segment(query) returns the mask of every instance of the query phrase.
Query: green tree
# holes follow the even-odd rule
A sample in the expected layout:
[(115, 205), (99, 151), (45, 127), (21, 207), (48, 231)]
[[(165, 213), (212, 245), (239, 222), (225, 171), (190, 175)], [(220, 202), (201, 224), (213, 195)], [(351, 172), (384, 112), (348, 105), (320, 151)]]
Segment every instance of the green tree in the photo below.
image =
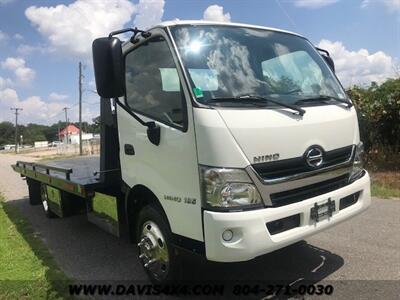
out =
[(367, 154), (367, 160), (373, 163), (375, 167), (380, 167), (392, 169), (400, 169), (400, 78), (397, 79), (390, 79), (381, 84), (371, 83), (370, 87), (365, 88), (354, 86), (348, 92), (357, 109), (360, 127), (360, 136), (364, 143)]
[(10, 144), (14, 144), (14, 139), (15, 129), (14, 125), (10, 122), (1, 122), (0, 125), (0, 145)]

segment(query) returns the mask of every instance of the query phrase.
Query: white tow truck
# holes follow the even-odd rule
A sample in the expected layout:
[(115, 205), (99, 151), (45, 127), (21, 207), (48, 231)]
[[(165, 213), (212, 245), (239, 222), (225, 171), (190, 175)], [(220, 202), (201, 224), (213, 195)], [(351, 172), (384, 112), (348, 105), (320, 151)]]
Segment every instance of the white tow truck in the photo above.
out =
[[(86, 213), (91, 221), (119, 237), (128, 237), (138, 245), (138, 256), (151, 279), (160, 282), (173, 279), (181, 266), (177, 249), (183, 249), (205, 256), (208, 260), (222, 262), (246, 261), (294, 243), (357, 215), (370, 205), (370, 178), (362, 163), (363, 147), (359, 137), (359, 127), (355, 108), (335, 75), (334, 64), (327, 51), (317, 48), (303, 36), (282, 30), (243, 24), (196, 21), (175, 21), (162, 23), (146, 31), (133, 28), (113, 32), (107, 37), (96, 39), (93, 43), (93, 56), (97, 90), (101, 98), (101, 158), (91, 157), (62, 160), (41, 164), (18, 162), (12, 168), (27, 178), (31, 204), (42, 204), (47, 217), (63, 217), (76, 213)], [(129, 40), (123, 43), (115, 35), (131, 33)]]

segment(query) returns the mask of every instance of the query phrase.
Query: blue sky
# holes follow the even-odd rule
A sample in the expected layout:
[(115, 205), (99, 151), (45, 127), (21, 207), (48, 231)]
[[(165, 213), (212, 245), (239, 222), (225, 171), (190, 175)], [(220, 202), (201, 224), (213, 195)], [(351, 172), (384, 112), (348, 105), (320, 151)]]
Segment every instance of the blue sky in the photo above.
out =
[(207, 19), (255, 24), (280, 28), (297, 32), (307, 37), (315, 44), (328, 49), (336, 62), (338, 76), (346, 86), (357, 84), (367, 85), (371, 80), (380, 82), (389, 77), (398, 76), (400, 52), (400, 0), (263, 0), (229, 0), (225, 1), (193, 0), (93, 0), (60, 1), (22, 0), (0, 0), (0, 121), (12, 121), (13, 117), (10, 106), (18, 106), (24, 108), (20, 119), (22, 123), (34, 122), (46, 124), (54, 123), (63, 118), (62, 107), (70, 107), (70, 120), (76, 122), (78, 97), (77, 82), (78, 61), (82, 61), (85, 65), (84, 119), (88, 121), (98, 114), (98, 99), (94, 93), (89, 91), (94, 89), (90, 51), (91, 42), (95, 37), (107, 34), (109, 31), (135, 25), (147, 27), (162, 20), (181, 19)]

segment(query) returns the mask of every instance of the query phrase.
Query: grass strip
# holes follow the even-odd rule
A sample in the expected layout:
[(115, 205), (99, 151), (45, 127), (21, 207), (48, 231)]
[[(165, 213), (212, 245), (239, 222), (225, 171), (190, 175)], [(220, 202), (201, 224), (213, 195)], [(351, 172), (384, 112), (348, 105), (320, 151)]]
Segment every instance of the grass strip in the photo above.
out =
[(33, 229), (29, 222), (22, 216), (18, 209), (11, 204), (4, 202), (0, 194), (0, 284), (0, 299), (65, 299), (72, 298), (66, 293), (68, 286), (72, 282), (59, 268), (51, 254), (38, 235)]

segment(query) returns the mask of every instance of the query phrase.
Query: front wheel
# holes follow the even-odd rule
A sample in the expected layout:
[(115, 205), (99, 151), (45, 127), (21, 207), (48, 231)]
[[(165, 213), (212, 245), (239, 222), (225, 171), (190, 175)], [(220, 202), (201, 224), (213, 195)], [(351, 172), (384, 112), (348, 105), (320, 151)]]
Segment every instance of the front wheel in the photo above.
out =
[(138, 233), (137, 235), (139, 239), (138, 248), (139, 259), (146, 272), (152, 281), (158, 283), (164, 283), (168, 281), (176, 280), (180, 266), (178, 262), (178, 258), (174, 252), (174, 248), (171, 242), (171, 237), (172, 235), (164, 216), (155, 208), (151, 206), (146, 206), (140, 212), (138, 220)]

